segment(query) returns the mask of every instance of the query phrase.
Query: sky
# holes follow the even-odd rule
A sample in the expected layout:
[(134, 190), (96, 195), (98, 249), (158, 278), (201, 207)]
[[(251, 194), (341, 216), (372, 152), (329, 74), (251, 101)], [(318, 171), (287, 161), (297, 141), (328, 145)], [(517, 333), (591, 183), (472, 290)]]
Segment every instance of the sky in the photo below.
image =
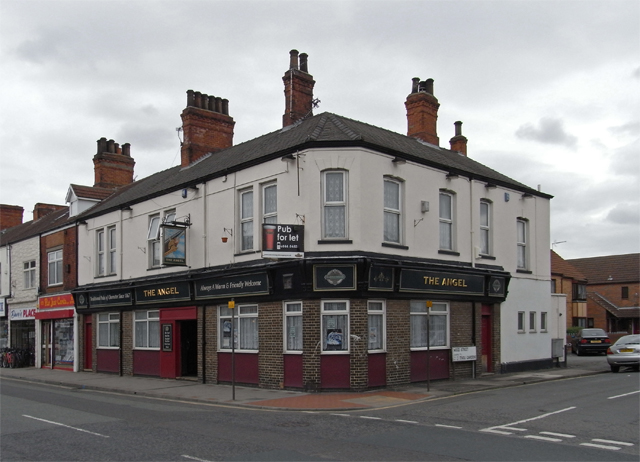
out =
[(468, 138), (468, 156), (518, 181), (554, 196), (551, 203), (551, 247), (565, 259), (640, 252), (640, 2), (636, 0), (418, 0), (208, 1), (114, 0), (0, 0), (0, 203), (25, 207), (24, 221), (29, 221), (36, 202), (64, 204), (69, 184), (94, 185), (93, 159), (99, 137), (130, 144), (137, 180), (180, 163), (179, 132), (188, 89), (229, 99), (229, 113), (235, 120), (234, 145), (281, 128), (284, 109), (283, 76), (289, 65), (290, 49), (309, 54), (308, 67), (315, 80), (314, 96), (321, 101), (314, 113), (331, 112), (406, 135), (405, 98), (411, 92), (412, 78), (434, 79), (434, 94), (439, 99), (438, 130), (441, 146), (448, 148), (456, 120), (463, 121), (462, 133)]

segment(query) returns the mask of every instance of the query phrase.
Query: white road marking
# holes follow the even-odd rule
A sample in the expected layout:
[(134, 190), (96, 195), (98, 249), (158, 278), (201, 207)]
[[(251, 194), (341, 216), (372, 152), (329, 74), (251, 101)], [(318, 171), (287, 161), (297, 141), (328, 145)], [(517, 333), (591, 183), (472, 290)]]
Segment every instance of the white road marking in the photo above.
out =
[(633, 394), (640, 393), (640, 390), (636, 391), (624, 394), (614, 396), (606, 398), (609, 399), (616, 399), (616, 398), (628, 396)]
[(582, 443), (579, 445), (590, 447), (598, 448), (603, 449), (616, 450), (620, 450), (621, 448), (613, 446), (607, 446), (598, 444), (586, 443)]
[(23, 418), (24, 417), (40, 421), (51, 424), (60, 426), (78, 431), (88, 433), (93, 435), (102, 437), (107, 438), (109, 438), (109, 436), (104, 435), (86, 430), (79, 428), (74, 427), (64, 424), (61, 423), (48, 420), (27, 415), (23, 415)]
[[(524, 429), (514, 428), (511, 426), (515, 425), (541, 419), (552, 415), (564, 412), (575, 409), (577, 407), (574, 406), (556, 411), (551, 412), (534, 417), (502, 425), (495, 426), (482, 429), (480, 431), (500, 433), (500, 430), (496, 431), (496, 429), (507, 430), (521, 431), (525, 431)], [(503, 433), (506, 434), (511, 434), (509, 433)]]
[(343, 414), (333, 413), (331, 415), (339, 416), (348, 417), (352, 417), (348, 414)]
[[(489, 432), (506, 435), (511, 435), (514, 433), (499, 430), (491, 429), (482, 429), (479, 431)], [(496, 428), (500, 428), (498, 427), (493, 427)]]
[(415, 424), (419, 423), (416, 421), (412, 421), (406, 420), (396, 419), (397, 422), (407, 423), (411, 423)]
[(182, 457), (189, 459), (194, 460), (201, 462), (214, 462), (209, 460), (186, 455), (182, 455)]
[(526, 435), (525, 438), (541, 440), (546, 441), (555, 442), (559, 442), (563, 440), (559, 438), (554, 438), (542, 436), (534, 435)]
[(634, 445), (633, 443), (623, 442), (613, 440), (597, 439), (592, 439), (592, 441), (600, 443), (604, 443), (620, 445), (628, 446), (632, 446)]
[(383, 420), (379, 417), (367, 416), (359, 416), (364, 419), (377, 420)]
[(562, 438), (575, 438), (576, 436), (574, 435), (550, 432), (543, 431), (539, 433), (542, 434), (552, 436), (554, 436)]
[(461, 429), (464, 427), (456, 426), (447, 425), (439, 424), (434, 425), (437, 427), (451, 428), (454, 429)]

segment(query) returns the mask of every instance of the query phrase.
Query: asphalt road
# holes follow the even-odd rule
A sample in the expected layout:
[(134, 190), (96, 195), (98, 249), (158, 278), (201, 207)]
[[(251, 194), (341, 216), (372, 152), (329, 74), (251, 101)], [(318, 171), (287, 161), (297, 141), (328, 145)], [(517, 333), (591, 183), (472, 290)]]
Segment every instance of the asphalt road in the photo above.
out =
[[(300, 412), (239, 409), (222, 405), (193, 404), (3, 380), (0, 392), (0, 447), (2, 461), (222, 461), (253, 460), (268, 461), (375, 460), (430, 461), (476, 460), (480, 461), (553, 460), (638, 460), (640, 394), (638, 390), (639, 374), (625, 372), (549, 382), (433, 400), (413, 404), (366, 411), (330, 412)], [(596, 368), (604, 358), (592, 358)]]

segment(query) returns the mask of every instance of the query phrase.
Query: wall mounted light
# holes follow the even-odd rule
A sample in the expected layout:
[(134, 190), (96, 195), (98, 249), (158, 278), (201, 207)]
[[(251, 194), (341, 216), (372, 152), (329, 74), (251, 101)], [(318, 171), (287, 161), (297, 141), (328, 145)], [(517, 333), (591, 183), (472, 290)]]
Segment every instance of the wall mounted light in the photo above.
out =
[(281, 161), (286, 162), (295, 160), (295, 158), (293, 154), (289, 154), (282, 157), (281, 156)]
[(522, 196), (523, 199), (532, 198), (533, 196), (532, 194), (528, 193), (524, 193)]
[(510, 194), (506, 192), (504, 194), (504, 200), (505, 202), (509, 202), (510, 198)]
[(454, 179), (459, 177), (459, 175), (455, 173), (451, 172), (448, 172), (446, 176), (447, 180), (449, 180)]
[(424, 213), (428, 212), (429, 210), (429, 202), (427, 201), (421, 201), (421, 212)]
[(395, 165), (405, 164), (407, 162), (406, 159), (401, 158), (396, 156), (393, 160), (392, 158), (392, 163)]
[(495, 189), (497, 186), (495, 184), (491, 183), (487, 183), (486, 185), (485, 183), (485, 188), (488, 189)]

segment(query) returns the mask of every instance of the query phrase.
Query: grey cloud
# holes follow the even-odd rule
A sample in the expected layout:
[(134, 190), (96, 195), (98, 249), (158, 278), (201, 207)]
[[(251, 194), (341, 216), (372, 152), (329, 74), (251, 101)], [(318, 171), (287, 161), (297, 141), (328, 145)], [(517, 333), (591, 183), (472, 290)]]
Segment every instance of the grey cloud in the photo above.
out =
[(638, 154), (640, 151), (640, 139), (636, 139), (635, 141), (627, 145), (614, 150), (613, 151), (610, 157), (610, 169), (614, 174), (629, 177), (635, 177), (636, 187), (637, 189), (637, 181), (640, 180), (640, 158)]
[(571, 148), (575, 148), (577, 141), (576, 137), (564, 131), (563, 120), (546, 117), (544, 117), (540, 120), (538, 128), (530, 123), (523, 125), (516, 130), (515, 134), (518, 138), (536, 141), (541, 143), (563, 145)]
[(610, 132), (615, 135), (628, 135), (635, 136), (640, 135), (640, 122), (630, 122), (625, 124), (617, 126), (611, 127), (609, 129)]
[(607, 220), (616, 224), (627, 225), (631, 224), (636, 225), (640, 224), (640, 204), (636, 202), (634, 203), (623, 203), (617, 204), (614, 208), (610, 210), (607, 216)]
[(638, 79), (640, 79), (640, 67), (637, 67), (632, 73), (632, 77)]

